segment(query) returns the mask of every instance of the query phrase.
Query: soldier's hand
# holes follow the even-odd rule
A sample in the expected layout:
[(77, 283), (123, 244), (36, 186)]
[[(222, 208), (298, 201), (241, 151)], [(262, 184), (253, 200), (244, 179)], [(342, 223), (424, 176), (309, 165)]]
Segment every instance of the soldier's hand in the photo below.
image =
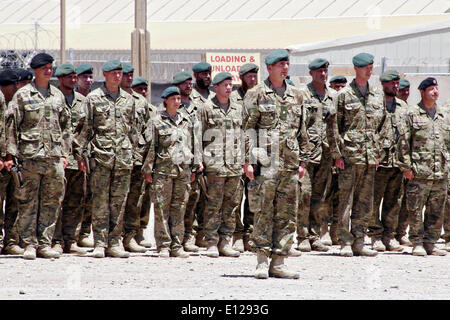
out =
[(299, 179), (302, 179), (304, 176), (306, 172), (305, 166), (306, 165), (302, 162), (298, 169), (299, 175)]
[(62, 159), (63, 168), (66, 169), (66, 168), (69, 164), (66, 158), (64, 157), (60, 158)]
[(152, 183), (152, 174), (145, 174), (144, 178), (148, 183)]
[(339, 158), (341, 159), (337, 159), (336, 158), (335, 163), (334, 165), (342, 170), (346, 169), (345, 168), (345, 163), (343, 158)]
[(85, 173), (86, 173), (87, 169), (86, 164), (84, 160), (78, 160), (78, 166), (79, 170)]
[(254, 170), (251, 164), (247, 163), (245, 163), (244, 167), (244, 171), (246, 175), (250, 180), (254, 180)]
[(191, 177), (190, 180), (191, 184), (195, 179), (196, 175), (193, 171), (193, 173), (191, 173)]
[(412, 170), (410, 169), (411, 170), (407, 170), (403, 172), (403, 176), (407, 179), (410, 180), (414, 179), (414, 174)]

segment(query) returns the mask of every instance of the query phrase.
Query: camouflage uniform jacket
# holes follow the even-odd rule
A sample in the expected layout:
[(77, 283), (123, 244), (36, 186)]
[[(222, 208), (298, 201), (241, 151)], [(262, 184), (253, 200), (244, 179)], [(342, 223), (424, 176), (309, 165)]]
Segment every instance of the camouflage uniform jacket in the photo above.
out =
[(7, 153), (19, 159), (44, 159), (65, 157), (67, 160), (72, 151), (71, 147), (72, 135), (70, 120), (70, 111), (65, 102), (65, 98), (61, 91), (51, 85), (49, 87), (49, 95), (45, 99), (36, 88), (34, 82), (23, 87), (16, 92), (8, 107), (8, 115), (10, 118), (7, 123)]
[[(310, 147), (306, 127), (306, 111), (302, 104), (303, 100), (300, 90), (286, 83), (286, 89), (283, 97), (278, 96), (275, 92), (268, 78), (253, 88), (247, 91), (244, 100), (244, 119), (246, 135), (245, 148), (245, 161), (253, 164), (260, 156), (255, 157), (256, 146), (269, 158), (274, 157), (271, 153), (278, 141), (278, 170), (283, 171), (291, 171), (298, 170), (301, 162), (308, 162), (310, 157)], [(256, 135), (262, 129), (267, 130), (267, 143), (265, 146), (260, 139), (258, 147), (252, 140), (257, 140), (250, 137), (253, 135), (252, 129), (256, 130)], [(278, 134), (279, 139), (275, 139)]]
[(218, 100), (216, 96), (203, 105), (200, 112), (201, 126), (203, 134), (203, 163), (205, 173), (221, 177), (229, 177), (242, 175), (243, 158), (242, 149), (243, 136), (242, 135), (243, 111), (242, 106), (230, 99), (227, 111), (222, 109)]
[[(71, 116), (71, 128), (73, 134), (78, 133), (81, 128), (80, 118), (81, 120), (83, 116), (84, 118), (83, 104), (85, 97), (81, 94), (77, 92), (74, 92), (74, 99), (71, 106), (66, 104), (70, 110)], [(72, 152), (67, 159), (69, 164), (66, 169), (78, 170), (78, 165)]]
[(119, 94), (115, 102), (106, 89), (105, 84), (87, 95), (83, 104), (85, 113), (81, 130), (75, 135), (74, 144), (74, 155), (77, 160), (81, 160), (84, 152), (90, 151), (90, 157), (95, 159), (101, 165), (111, 169), (130, 169), (133, 167), (134, 159), (133, 149), (136, 147), (138, 138), (137, 133), (137, 126), (135, 106), (135, 99), (129, 94), (119, 87)]
[(143, 164), (144, 156), (147, 154), (149, 145), (151, 141), (151, 131), (146, 129), (149, 121), (155, 117), (157, 112), (156, 107), (148, 103), (145, 97), (133, 91), (131, 95), (135, 100), (136, 122), (137, 123), (136, 132), (138, 136), (138, 141), (137, 146), (134, 150), (134, 166), (140, 166)]
[(331, 154), (333, 159), (345, 158), (349, 163), (358, 164), (374, 165), (380, 162), (379, 131), (384, 120), (385, 112), (383, 106), (383, 94), (381, 90), (372, 86), (368, 86), (368, 90), (365, 97), (361, 94), (354, 79), (350, 85), (340, 90), (335, 101), (335, 107), (327, 118), (327, 133)]
[(407, 104), (402, 100), (394, 97), (394, 105), (395, 109), (393, 113), (386, 110), (386, 117), (382, 127), (379, 134), (380, 140), (381, 159), (380, 164), (381, 167), (389, 168), (398, 167), (398, 158), (397, 145), (399, 137), (399, 132), (398, 127), (401, 126), (404, 121), (404, 117), (406, 112), (408, 108)]
[(215, 94), (213, 91), (209, 90), (209, 94), (208, 98), (206, 98), (194, 87), (190, 95), (191, 102), (193, 102), (197, 104), (202, 104), (212, 99), (212, 98)]
[(153, 138), (142, 168), (142, 173), (147, 174), (156, 173), (169, 176), (176, 177), (185, 169), (190, 167), (194, 172), (198, 167), (200, 154), (194, 157), (194, 139), (199, 138), (194, 135), (193, 125), (186, 114), (177, 110), (177, 116), (175, 120), (165, 111), (159, 111), (151, 123), (151, 129)]
[(7, 105), (3, 94), (0, 90), (0, 158), (4, 158), (6, 155), (6, 128), (5, 130), (6, 123)]
[(330, 111), (334, 109), (333, 102), (333, 98), (330, 91), (326, 88), (325, 91), (325, 95), (322, 100), (311, 82), (304, 89), (300, 89), (303, 97), (303, 105), (306, 110), (306, 123), (309, 141), (311, 146), (311, 154), (309, 162), (311, 163), (318, 164), (321, 162), (322, 154), (329, 155), (329, 147), (326, 132), (326, 124), (325, 120)]
[(398, 148), (399, 152), (399, 168), (403, 171), (412, 169), (416, 179), (435, 180), (444, 179), (448, 179), (449, 163), (449, 155), (448, 144), (450, 140), (450, 127), (448, 123), (445, 123), (444, 112), (438, 105), (436, 108), (436, 113), (433, 119), (429, 116), (421, 101), (418, 105), (409, 108), (406, 114), (404, 125), (399, 128), (400, 135)]

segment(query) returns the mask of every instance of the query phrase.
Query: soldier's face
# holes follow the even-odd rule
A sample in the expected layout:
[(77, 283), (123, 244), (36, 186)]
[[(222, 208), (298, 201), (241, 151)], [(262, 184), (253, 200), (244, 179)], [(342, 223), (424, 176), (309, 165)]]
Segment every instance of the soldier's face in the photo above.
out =
[(330, 88), (334, 89), (334, 90), (338, 91), (342, 89), (346, 86), (346, 83), (340, 83), (332, 82), (334, 83), (330, 83)]
[(48, 63), (50, 64), (47, 64), (38, 68), (34, 69), (35, 77), (35, 78), (40, 80), (41, 81), (49, 81), (53, 73), (52, 63)]
[(399, 84), (399, 80), (391, 80), (393, 81), (383, 82), (382, 83), (383, 90), (385, 94), (385, 95), (390, 97), (394, 97), (397, 95), (398, 91)]
[(134, 76), (133, 72), (129, 72), (131, 73), (123, 74), (121, 82), (121, 87), (124, 88), (131, 88), (131, 87), (133, 80), (133, 76)]
[(214, 88), (217, 96), (227, 98), (231, 95), (233, 86), (232, 84), (232, 80), (225, 80), (223, 81), (217, 85), (214, 85)]
[(164, 102), (166, 106), (166, 108), (174, 109), (178, 109), (181, 104), (181, 95), (173, 95), (169, 97), (165, 99), (164, 98)]
[(247, 88), (250, 89), (252, 88), (258, 84), (258, 77), (257, 73), (253, 72), (249, 72), (240, 77), (242, 82), (246, 84)]
[(178, 87), (182, 96), (188, 96), (191, 94), (193, 86), (192, 81), (193, 80), (187, 80), (182, 83), (178, 85)]
[(275, 65), (268, 66), (268, 70), (270, 77), (279, 81), (286, 79), (288, 75), (290, 63), (289, 61), (280, 61), (274, 64)]
[(421, 90), (421, 94), (423, 91), (422, 97), (424, 97), (428, 100), (437, 101), (439, 97), (439, 91), (438, 86), (430, 86), (424, 90)]
[(104, 72), (103, 73), (106, 82), (111, 84), (115, 86), (119, 86), (121, 82), (123, 74), (122, 75), (122, 70), (112, 70), (114, 71)]
[(356, 77), (360, 78), (367, 81), (369, 80), (372, 74), (373, 70), (373, 64), (371, 64), (364, 67), (354, 67), (356, 73)]
[(91, 74), (83, 74), (79, 76), (78, 77), (78, 86), (85, 89), (90, 90), (91, 87), (93, 83), (93, 75)]
[(309, 72), (312, 78), (312, 81), (318, 83), (323, 84), (325, 85), (328, 78), (328, 68), (318, 68), (320, 69), (312, 70)]
[(405, 87), (407, 88), (404, 88), (398, 91), (397, 96), (399, 98), (406, 102), (409, 96), (410, 92), (410, 88), (409, 87)]
[(203, 71), (205, 72), (195, 73), (195, 75), (196, 81), (199, 86), (203, 88), (208, 88), (211, 84), (211, 72), (207, 71)]
[(59, 77), (58, 79), (60, 83), (60, 86), (65, 88), (73, 90), (76, 86), (77, 82), (78, 79), (76, 74), (74, 73), (68, 75), (63, 77)]
[(144, 96), (145, 97), (147, 97), (148, 89), (148, 85), (144, 84), (140, 84), (142, 85), (138, 85), (134, 87), (133, 88), (134, 91)]

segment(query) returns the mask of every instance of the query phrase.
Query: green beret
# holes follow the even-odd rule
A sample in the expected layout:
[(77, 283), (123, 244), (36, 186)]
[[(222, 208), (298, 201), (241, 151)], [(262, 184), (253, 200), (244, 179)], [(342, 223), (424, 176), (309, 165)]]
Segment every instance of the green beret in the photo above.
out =
[(131, 86), (133, 87), (144, 84), (147, 85), (148, 85), (148, 80), (144, 77), (138, 76), (133, 78), (133, 81)]
[(438, 84), (436, 79), (432, 77), (429, 77), (427, 78), (421, 82), (418, 88), (420, 90), (424, 90), (430, 86), (437, 86)]
[(242, 76), (246, 74), (247, 73), (251, 72), (256, 73), (259, 71), (259, 67), (255, 64), (251, 63), (247, 63), (243, 65), (242, 65), (239, 70), (239, 75)]
[(400, 77), (399, 73), (395, 70), (387, 70), (389, 71), (385, 71), (379, 78), (381, 82), (387, 82), (395, 80), (399, 80), (400, 78)]
[(122, 70), (123, 74), (127, 74), (135, 71), (134, 70), (134, 69), (132, 65), (130, 64), (132, 63), (124, 62), (122, 64)]
[(192, 80), (192, 76), (190, 72), (186, 71), (181, 71), (183, 72), (178, 72), (173, 78), (172, 84), (176, 85), (179, 84), (183, 83), (188, 80)]
[(209, 63), (205, 62), (198, 62), (200, 63), (195, 64), (192, 69), (194, 73), (206, 72), (207, 71), (211, 72), (212, 67), (211, 66)]
[(316, 70), (322, 68), (328, 68), (329, 64), (329, 62), (325, 59), (321, 58), (317, 58), (310, 63), (308, 67), (311, 70)]
[(403, 78), (401, 78), (399, 84), (399, 90), (406, 89), (404, 88), (409, 88), (410, 86), (410, 82), (407, 80)]
[(213, 85), (217, 85), (224, 81), (225, 80), (232, 80), (232, 76), (231, 73), (225, 72), (220, 72), (222, 73), (218, 73), (214, 78), (212, 82)]
[(88, 74), (93, 74), (93, 66), (89, 64), (80, 64), (76, 69), (77, 75)]
[(165, 99), (173, 95), (180, 95), (179, 87), (171, 86), (167, 88), (162, 92), (161, 98)]
[(71, 64), (64, 64), (57, 66), (57, 67), (54, 73), (55, 78), (56, 77), (63, 77), (71, 74), (75, 74), (76, 72), (76, 71), (75, 67)]
[(339, 83), (347, 83), (347, 81), (346, 77), (338, 75), (339, 76), (335, 76), (331, 78), (329, 82), (332, 83), (334, 82)]
[(366, 66), (374, 63), (374, 56), (368, 53), (362, 53), (355, 55), (352, 60), (354, 66), (359, 67), (364, 67)]
[(289, 61), (289, 55), (288, 51), (284, 50), (273, 50), (275, 51), (271, 51), (266, 57), (265, 60), (265, 64), (268, 65), (272, 65), (280, 61)]
[(36, 69), (50, 63), (53, 63), (54, 60), (52, 56), (46, 53), (39, 53), (33, 57), (30, 63), (30, 67), (33, 69)]
[(107, 72), (113, 71), (116, 70), (122, 70), (123, 67), (121, 62), (117, 60), (108, 60), (102, 67), (102, 71)]

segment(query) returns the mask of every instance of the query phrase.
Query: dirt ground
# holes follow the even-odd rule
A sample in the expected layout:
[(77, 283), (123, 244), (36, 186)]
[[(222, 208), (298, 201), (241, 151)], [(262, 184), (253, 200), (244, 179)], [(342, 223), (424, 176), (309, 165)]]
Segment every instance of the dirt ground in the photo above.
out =
[[(39, 300), (43, 299), (56, 300), (64, 299), (85, 300), (123, 300), (134, 299), (171, 300), (175, 299), (188, 300), (324, 300), (383, 299), (390, 300), (429, 299), (438, 300), (450, 298), (450, 254), (444, 257), (412, 257), (410, 248), (406, 248), (405, 253), (380, 253), (376, 258), (360, 257), (345, 258), (338, 255), (339, 247), (334, 245), (328, 253), (315, 252), (305, 253), (299, 257), (286, 259), (287, 265), (300, 273), (300, 279), (296, 280), (272, 279), (260, 280), (253, 278), (257, 257), (252, 253), (245, 253), (238, 258), (209, 258), (204, 255), (205, 249), (187, 259), (175, 258), (158, 258), (154, 248), (144, 254), (134, 254), (128, 259), (107, 258), (94, 260), (89, 252), (84, 257), (65, 254), (60, 258), (52, 260), (42, 259), (27, 261), (18, 256), (0, 256), (0, 269), (3, 275), (0, 279), (0, 300)], [(151, 236), (153, 231), (150, 226), (146, 231), (146, 236)]]

